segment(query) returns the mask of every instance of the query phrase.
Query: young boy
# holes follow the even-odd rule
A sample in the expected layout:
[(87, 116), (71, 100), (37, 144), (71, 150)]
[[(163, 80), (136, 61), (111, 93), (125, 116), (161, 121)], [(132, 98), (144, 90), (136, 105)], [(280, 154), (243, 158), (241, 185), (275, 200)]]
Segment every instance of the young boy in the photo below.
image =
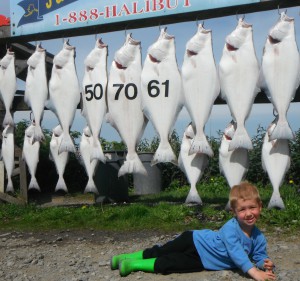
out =
[(134, 271), (140, 271), (160, 273), (165, 274), (179, 272), (192, 272), (205, 270), (224, 270), (238, 268), (247, 273), (255, 280), (275, 280), (275, 275), (273, 272), (274, 264), (268, 257), (266, 250), (267, 243), (265, 237), (255, 225), (260, 215), (262, 207), (262, 203), (258, 191), (256, 187), (247, 182), (244, 182), (231, 188), (229, 198), (230, 204), (234, 217), (224, 224), (222, 228), (218, 231), (206, 230), (208, 229), (200, 230), (186, 231), (176, 238), (161, 246), (156, 245), (143, 251), (127, 254), (123, 254), (111, 257), (111, 269), (119, 269), (121, 276), (126, 276)]

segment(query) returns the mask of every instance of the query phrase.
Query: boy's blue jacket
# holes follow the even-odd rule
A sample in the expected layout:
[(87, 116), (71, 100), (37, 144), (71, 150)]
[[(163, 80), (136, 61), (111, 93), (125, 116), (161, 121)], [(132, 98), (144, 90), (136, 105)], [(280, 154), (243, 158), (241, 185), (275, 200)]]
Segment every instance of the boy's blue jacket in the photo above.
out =
[(263, 269), (264, 259), (268, 258), (266, 249), (267, 245), (266, 239), (259, 229), (255, 225), (250, 238), (246, 236), (240, 227), (236, 219), (232, 218), (221, 227), (219, 231), (205, 230), (193, 230), (193, 237), (194, 243), (205, 269), (210, 270), (219, 270), (239, 268), (244, 272), (246, 272), (254, 266), (252, 260), (256, 265), (256, 266)]

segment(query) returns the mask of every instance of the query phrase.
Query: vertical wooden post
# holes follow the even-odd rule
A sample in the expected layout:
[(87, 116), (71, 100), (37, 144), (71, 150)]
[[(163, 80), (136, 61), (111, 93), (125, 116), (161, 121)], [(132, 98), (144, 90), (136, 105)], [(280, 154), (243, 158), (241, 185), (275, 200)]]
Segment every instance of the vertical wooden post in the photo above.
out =
[(4, 165), (3, 161), (0, 161), (0, 192), (3, 193), (4, 193), (4, 183), (5, 185), (4, 178), (5, 173), (4, 169)]
[(19, 168), (20, 174), (19, 173), (20, 181), (20, 195), (21, 199), (25, 201), (27, 204), (28, 200), (27, 183), (26, 164), (24, 160), (22, 158), (22, 151), (19, 147), (15, 147), (15, 157), (19, 158), (18, 159), (19, 164)]

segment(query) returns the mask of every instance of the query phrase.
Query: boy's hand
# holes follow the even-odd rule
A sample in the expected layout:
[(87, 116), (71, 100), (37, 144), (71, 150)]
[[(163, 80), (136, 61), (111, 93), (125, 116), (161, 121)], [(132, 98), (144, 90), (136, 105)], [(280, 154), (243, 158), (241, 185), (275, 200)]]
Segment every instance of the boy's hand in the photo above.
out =
[(263, 266), (266, 271), (273, 272), (274, 267), (274, 263), (269, 259), (265, 259), (264, 262), (264, 266)]
[(275, 274), (271, 271), (266, 271), (266, 272), (256, 269), (258, 268), (252, 267), (248, 272), (248, 273), (254, 280), (258, 281), (275, 280), (276, 278)]

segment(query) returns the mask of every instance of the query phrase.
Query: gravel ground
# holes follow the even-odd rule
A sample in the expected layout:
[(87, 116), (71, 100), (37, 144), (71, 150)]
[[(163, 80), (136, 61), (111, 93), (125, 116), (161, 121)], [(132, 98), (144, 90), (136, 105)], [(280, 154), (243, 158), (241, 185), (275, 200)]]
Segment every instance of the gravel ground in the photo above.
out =
[[(0, 232), (0, 280), (25, 281), (29, 280), (58, 281), (90, 281), (107, 280), (112, 281), (125, 280), (135, 280), (160, 281), (171, 280), (176, 281), (183, 280), (190, 281), (251, 280), (239, 271), (228, 271), (192, 273), (163, 275), (150, 273), (136, 272), (122, 278), (117, 271), (110, 271), (110, 259), (112, 255), (139, 250), (159, 243), (163, 243), (173, 238), (178, 233), (159, 233), (155, 232), (123, 233), (95, 231), (91, 229), (87, 231), (71, 231), (38, 233), (18, 232)], [(275, 233), (267, 234), (268, 242), (268, 253), (276, 265), (277, 280), (300, 281), (300, 237), (283, 235), (281, 229), (277, 229)]]

